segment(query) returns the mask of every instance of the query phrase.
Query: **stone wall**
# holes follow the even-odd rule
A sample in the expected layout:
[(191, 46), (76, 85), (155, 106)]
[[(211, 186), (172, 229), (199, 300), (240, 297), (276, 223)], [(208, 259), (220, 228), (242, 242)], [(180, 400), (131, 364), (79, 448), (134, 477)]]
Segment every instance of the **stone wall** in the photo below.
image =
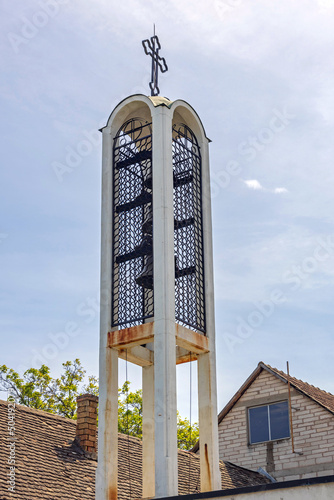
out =
[(247, 412), (249, 407), (264, 404), (272, 403), (288, 399), (288, 385), (264, 370), (257, 378), (219, 425), (219, 453), (220, 459), (230, 461), (240, 466), (255, 470), (259, 467), (263, 468), (279, 481), (308, 478), (334, 474), (334, 416), (309, 398), (292, 389), (291, 394), (294, 441), (295, 449), (298, 453), (292, 453), (291, 438), (249, 445), (248, 433)]

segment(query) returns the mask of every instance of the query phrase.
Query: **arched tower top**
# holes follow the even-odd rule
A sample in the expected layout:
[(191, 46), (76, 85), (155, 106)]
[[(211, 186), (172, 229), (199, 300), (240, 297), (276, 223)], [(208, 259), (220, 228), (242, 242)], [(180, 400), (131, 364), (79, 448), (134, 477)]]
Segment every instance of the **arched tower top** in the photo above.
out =
[(152, 122), (152, 114), (154, 109), (154, 105), (149, 97), (140, 94), (136, 94), (126, 98), (119, 103), (114, 109), (111, 113), (107, 121), (106, 126), (101, 129), (102, 132), (106, 128), (113, 127), (112, 136), (114, 131), (116, 131), (126, 122), (132, 118), (139, 116), (148, 122)]
[(126, 98), (119, 103), (114, 109), (107, 120), (106, 127), (111, 127), (118, 130), (125, 122), (134, 117), (139, 116), (151, 123), (154, 109), (160, 106), (164, 106), (171, 110), (173, 123), (183, 123), (189, 127), (194, 133), (198, 139), (199, 143), (210, 142), (206, 135), (205, 129), (201, 120), (197, 113), (190, 104), (183, 100), (172, 101), (165, 97), (159, 96), (146, 96), (142, 94), (136, 94)]
[(173, 123), (183, 123), (189, 127), (193, 132), (197, 138), (200, 143), (211, 142), (206, 135), (206, 133), (202, 122), (199, 116), (192, 106), (183, 100), (177, 100), (172, 103), (173, 117)]

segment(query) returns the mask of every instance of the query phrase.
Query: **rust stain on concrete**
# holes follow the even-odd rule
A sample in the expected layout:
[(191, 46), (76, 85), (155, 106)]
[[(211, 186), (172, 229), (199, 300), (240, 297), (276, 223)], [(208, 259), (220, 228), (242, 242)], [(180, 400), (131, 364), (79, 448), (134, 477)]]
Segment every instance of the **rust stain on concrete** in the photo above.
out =
[(189, 354), (185, 354), (176, 358), (176, 364), (178, 365), (183, 363), (187, 363), (190, 361), (195, 361), (198, 359), (198, 355), (193, 353)]
[(186, 349), (196, 353), (205, 353), (209, 351), (208, 338), (204, 335), (189, 329), (177, 323), (175, 324), (176, 344)]
[(153, 340), (154, 336), (154, 322), (143, 324), (120, 330), (113, 331), (108, 333), (108, 347), (119, 348), (123, 348), (126, 346), (131, 346), (140, 345), (146, 343)]
[(109, 487), (108, 490), (108, 500), (117, 500), (117, 488), (111, 487)]
[(207, 477), (207, 484), (206, 491), (212, 491), (212, 483), (210, 466), (208, 454), (208, 447), (206, 442), (204, 445), (204, 453), (205, 465)]

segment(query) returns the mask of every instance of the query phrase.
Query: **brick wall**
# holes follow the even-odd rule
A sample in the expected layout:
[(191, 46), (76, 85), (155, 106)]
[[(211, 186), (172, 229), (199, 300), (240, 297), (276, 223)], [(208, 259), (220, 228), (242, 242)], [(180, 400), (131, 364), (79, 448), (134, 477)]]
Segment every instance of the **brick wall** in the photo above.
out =
[(220, 459), (230, 461), (240, 466), (255, 470), (259, 467), (263, 468), (279, 481), (297, 479), (334, 474), (334, 415), (295, 390), (291, 391), (293, 426), (295, 450), (303, 454), (292, 453), (291, 438), (265, 443), (248, 445), (247, 409), (258, 404), (267, 404), (288, 399), (288, 385), (264, 370), (257, 378), (219, 425), (219, 451)]
[(89, 394), (85, 394), (77, 397), (77, 417), (76, 438), (82, 449), (86, 452), (92, 454), (96, 454), (97, 450), (96, 442), (97, 422), (97, 413), (98, 397)]

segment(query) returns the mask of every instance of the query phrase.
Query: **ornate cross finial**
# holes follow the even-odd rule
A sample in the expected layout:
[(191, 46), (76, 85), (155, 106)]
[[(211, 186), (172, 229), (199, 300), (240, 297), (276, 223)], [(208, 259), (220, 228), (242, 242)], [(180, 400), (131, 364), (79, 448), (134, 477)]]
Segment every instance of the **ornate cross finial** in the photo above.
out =
[(155, 26), (154, 29), (154, 35), (150, 39), (143, 40), (142, 42), (146, 55), (150, 55), (152, 59), (151, 81), (149, 85), (151, 90), (151, 96), (158, 96), (160, 91), (158, 85), (158, 74), (159, 68), (162, 73), (166, 72), (168, 69), (165, 59), (159, 55), (159, 51), (161, 47), (158, 37), (155, 34)]

